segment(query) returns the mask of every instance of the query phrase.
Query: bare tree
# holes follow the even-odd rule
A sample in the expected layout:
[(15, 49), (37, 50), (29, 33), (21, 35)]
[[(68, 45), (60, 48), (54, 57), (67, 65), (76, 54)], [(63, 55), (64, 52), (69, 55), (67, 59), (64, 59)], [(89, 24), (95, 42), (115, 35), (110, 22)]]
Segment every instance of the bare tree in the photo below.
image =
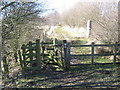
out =
[(36, 18), (42, 19), (38, 16), (44, 11), (43, 8), (44, 10), (42, 3), (38, 4), (40, 3), (30, 2), (27, 3), (23, 2), (10, 2), (12, 3), (6, 2), (2, 2), (2, 9), (1, 7), (2, 13), (2, 17), (3, 15), (2, 22), (2, 41), (3, 55), (8, 55), (11, 53), (9, 52), (14, 52), (14, 54), (16, 54), (18, 49), (20, 48), (21, 44), (25, 42), (30, 36), (31, 35), (31, 31), (33, 28), (34, 23), (33, 25), (33, 23)]
[(118, 41), (118, 27), (117, 25), (118, 21), (117, 23), (118, 15), (117, 6), (117, 2), (110, 2), (112, 3), (108, 2), (81, 2), (77, 4), (76, 4), (73, 8), (69, 10), (64, 12), (61, 17), (63, 22), (65, 23), (63, 24), (66, 24), (70, 26), (77, 26), (81, 27), (82, 26), (86, 27), (87, 20), (92, 20), (93, 25), (92, 26), (92, 38), (100, 41), (104, 43), (113, 43), (117, 41)]
[(55, 11), (51, 13), (45, 17), (46, 19), (46, 24), (49, 25), (54, 25), (52, 26), (57, 25), (60, 23), (60, 16), (58, 12), (56, 11)]
[(106, 4), (106, 8), (104, 8), (104, 9), (100, 11), (99, 19), (97, 21), (97, 17), (92, 19), (94, 20), (93, 24), (93, 38), (95, 38), (100, 41), (104, 43), (110, 43), (108, 44), (118, 42), (118, 14), (117, 7), (117, 3), (104, 3)]
[[(70, 26), (86, 26), (87, 20), (91, 20), (93, 17), (98, 15), (99, 13), (98, 9), (93, 6), (95, 5), (93, 5), (91, 1), (91, 3), (85, 2), (79, 2), (81, 3), (77, 3), (73, 8), (68, 11), (65, 11), (62, 15), (62, 17), (61, 15), (63, 22), (64, 20), (64, 23)], [(96, 13), (93, 13), (94, 12)]]

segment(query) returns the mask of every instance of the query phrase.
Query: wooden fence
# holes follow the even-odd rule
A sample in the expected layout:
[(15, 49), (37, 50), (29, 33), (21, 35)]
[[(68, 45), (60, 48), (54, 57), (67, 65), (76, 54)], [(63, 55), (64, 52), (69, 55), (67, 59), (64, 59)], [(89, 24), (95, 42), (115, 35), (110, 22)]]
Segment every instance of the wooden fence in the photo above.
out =
[[(94, 60), (95, 56), (112, 56), (112, 55), (114, 56), (113, 63), (114, 64), (116, 64), (116, 56), (120, 54), (118, 51), (118, 46), (119, 48), (120, 44), (117, 43), (113, 44), (94, 44), (94, 42), (91, 43), (93, 44), (87, 45), (80, 45), (76, 44), (78, 45), (68, 43), (66, 40), (62, 40), (64, 41), (57, 43), (59, 42), (55, 39), (51, 42), (41, 42), (40, 44), (40, 40), (36, 40), (36, 43), (29, 42), (26, 46), (24, 44), (22, 47), (22, 57), (19, 50), (19, 53), (21, 65), (22, 69), (23, 68), (27, 66), (27, 63), (32, 63), (32, 65), (35, 61), (38, 64), (36, 68), (40, 70), (41, 66), (42, 61), (43, 62), (45, 62), (49, 59), (47, 58), (50, 57), (51, 57), (51, 59), (54, 63), (57, 62), (58, 56), (62, 56), (61, 57), (60, 60), (61, 58), (62, 67), (67, 70), (68, 69), (70, 68), (70, 64), (71, 58), (85, 56), (90, 56), (91, 58), (91, 64), (95, 64)], [(91, 49), (91, 53), (89, 54), (81, 54), (79, 55), (75, 54), (71, 54), (71, 47), (90, 47)], [(99, 54), (95, 54), (95, 47), (114, 47), (113, 50), (114, 50), (113, 53), (107, 53)], [(58, 55), (58, 53), (56, 53), (58, 47), (62, 47), (58, 49), (62, 50), (60, 51), (62, 52)], [(51, 49), (54, 53), (53, 52), (51, 56), (50, 55), (50, 53), (45, 53), (45, 51), (49, 51), (50, 50), (51, 52)], [(35, 55), (36, 57), (36, 58), (34, 61), (33, 58)], [(29, 57), (29, 61), (25, 61), (28, 59)], [(31, 64), (32, 68), (33, 70), (33, 67)], [(35, 53), (32, 52), (37, 52)], [(23, 61), (22, 59), (23, 56)], [(54, 61), (55, 60), (57, 61)]]
[(24, 45), (23, 44), (21, 48), (22, 50), (22, 54), (20, 50), (19, 50), (20, 64), (22, 68), (22, 69), (26, 71), (27, 70), (36, 70), (40, 71), (41, 67), (41, 63), (40, 48), (40, 41), (38, 40), (36, 40), (36, 43), (29, 42), (28, 44)]
[[(40, 40), (36, 40), (36, 42), (32, 43), (34, 42), (29, 42), (28, 44), (24, 45), (23, 44), (20, 51), (19, 49), (19, 58), (21, 67), (24, 71), (33, 70), (41, 71), (42, 64), (43, 62), (47, 62), (48, 64), (48, 59), (54, 64), (56, 64), (60, 61), (62, 65), (62, 66), (58, 64), (58, 65), (62, 67), (66, 70), (68, 70), (70, 68), (70, 64), (71, 58), (79, 57), (84, 56), (90, 56), (91, 58), (91, 64), (95, 64), (94, 60), (95, 58), (95, 56), (114, 56), (113, 60), (113, 64), (116, 64), (116, 56), (120, 54), (118, 50), (118, 46), (119, 48), (120, 44), (117, 43), (113, 44), (94, 44), (94, 41), (92, 44), (88, 45), (79, 45), (71, 44), (69, 43), (65, 40), (59, 42), (59, 41), (55, 39), (51, 42), (41, 42), (40, 44)], [(78, 54), (80, 55), (75, 54), (71, 54), (71, 47), (90, 47), (91, 49), (91, 53), (89, 54)], [(95, 47), (113, 47), (113, 53), (107, 53), (99, 54), (95, 54)], [(4, 72), (7, 76), (9, 74), (8, 65), (6, 58), (5, 56), (3, 59), (3, 62)], [(58, 49), (61, 52), (59, 53), (58, 54)], [(52, 51), (52, 53), (48, 53), (51, 51)], [(49, 51), (46, 53), (44, 52)]]
[[(36, 40), (36, 42), (35, 43), (29, 42), (28, 44), (24, 45), (22, 45), (21, 50), (22, 48), (22, 53), (19, 49), (19, 56), (20, 64), (22, 68), (23, 71), (26, 70), (24, 71), (29, 70), (36, 70), (40, 71), (42, 66), (44, 65), (42, 64), (53, 64), (57, 65), (61, 67), (64, 67), (64, 65), (62, 65), (58, 62), (62, 61), (61, 62), (62, 64), (64, 63), (62, 56), (62, 44), (60, 40), (60, 44), (59, 41), (56, 39), (52, 40), (54, 41), (48, 42), (40, 42), (40, 40)], [(61, 52), (60, 52), (58, 56), (58, 50), (59, 48)], [(59, 45), (57, 44), (59, 43)]]
[[(86, 56), (90, 56), (91, 58), (91, 64), (95, 64), (94, 61), (94, 57), (97, 56), (109, 56), (113, 55), (114, 56), (113, 63), (114, 64), (116, 64), (116, 56), (119, 55), (120, 55), (120, 53), (118, 51), (118, 46), (120, 46), (120, 44), (117, 43), (113, 44), (94, 44), (94, 43), (93, 41), (91, 45), (70, 45), (70, 44), (66, 42), (65, 44), (64, 42), (64, 54), (65, 52), (64, 58), (67, 66), (65, 67), (69, 68), (70, 67), (70, 63), (71, 57), (75, 58), (74, 57)], [(78, 55), (72, 54), (70, 53), (71, 47), (91, 47), (91, 54), (82, 54)], [(114, 52), (113, 53), (109, 53), (97, 54), (93, 53), (95, 52), (95, 48), (94, 50), (95, 47), (114, 47)]]

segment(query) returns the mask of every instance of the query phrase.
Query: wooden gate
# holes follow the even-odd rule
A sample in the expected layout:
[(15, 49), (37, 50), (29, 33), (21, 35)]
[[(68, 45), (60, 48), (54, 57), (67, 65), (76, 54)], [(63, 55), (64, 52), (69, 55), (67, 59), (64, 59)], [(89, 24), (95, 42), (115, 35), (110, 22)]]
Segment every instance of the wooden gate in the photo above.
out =
[(21, 56), (21, 51), (19, 50), (20, 64), (22, 68), (22, 69), (26, 71), (27, 70), (36, 70), (40, 71), (41, 69), (41, 63), (40, 48), (40, 40), (36, 40), (36, 42), (35, 43), (29, 42), (28, 44), (24, 45), (23, 44), (21, 48), (22, 50), (22, 54)]
[[(64, 47), (64, 54), (65, 52), (64, 57), (66, 65), (66, 68), (69, 68), (70, 66), (70, 62), (72, 57), (73, 58), (84, 56), (89, 56), (91, 59), (91, 64), (99, 64), (101, 63), (96, 63), (94, 62), (95, 56), (113, 56), (114, 57), (113, 60), (113, 64), (119, 63), (120, 62), (116, 62), (116, 58), (119, 54), (120, 55), (118, 48), (120, 45), (120, 44), (117, 43), (117, 42), (114, 44), (94, 44), (94, 42), (91, 43), (93, 44), (87, 45), (81, 45), (75, 44), (77, 45), (73, 45), (69, 43), (68, 44), (65, 40)], [(71, 52), (71, 47), (75, 47), (73, 48), (80, 47), (90, 47), (91, 49), (91, 53), (89, 54), (79, 54), (81, 55), (71, 54), (70, 50)], [(113, 47), (113, 53), (109, 53), (95, 54), (95, 47)]]
[(41, 71), (41, 69), (43, 69), (47, 66), (45, 65), (49, 65), (50, 64), (59, 66), (60, 68), (64, 68), (64, 64), (62, 63), (64, 63), (62, 55), (63, 51), (62, 53), (62, 44), (58, 44), (58, 40), (56, 39), (55, 39), (51, 42), (40, 42), (40, 40), (35, 40), (37, 41), (33, 43), (31, 42), (27, 43), (29, 44), (23, 45), (22, 44), (21, 50), (22, 48), (22, 53), (19, 49), (20, 66), (21, 65), (23, 71), (32, 70), (36, 70)]

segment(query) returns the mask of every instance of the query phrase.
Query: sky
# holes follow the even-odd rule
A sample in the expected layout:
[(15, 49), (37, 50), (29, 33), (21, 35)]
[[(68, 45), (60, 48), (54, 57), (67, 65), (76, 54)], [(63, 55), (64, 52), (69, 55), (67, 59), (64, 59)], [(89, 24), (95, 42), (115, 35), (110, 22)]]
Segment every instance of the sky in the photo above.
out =
[(49, 7), (53, 8), (57, 8), (55, 9), (59, 11), (57, 12), (61, 12), (59, 13), (63, 12), (63, 11), (68, 9), (75, 5), (76, 3), (80, 1), (81, 0), (50, 0), (49, 3)]
[[(116, 2), (120, 1), (120, 0), (3, 0), (5, 1), (33, 1), (37, 2), (35, 1), (40, 2), (47, 2), (48, 7), (46, 8), (51, 9), (56, 9), (59, 13), (63, 13), (62, 12), (71, 8), (77, 3), (80, 2), (99, 2), (97, 1), (102, 2), (111, 2), (115, 1), (113, 2), (117, 1)], [(2, 1), (2, 0), (1, 0), (1, 1)]]
[(39, 2), (44, 1), (42, 2), (47, 2), (47, 3), (49, 7), (50, 8), (54, 8), (58, 10), (59, 12), (63, 12), (65, 10), (70, 8), (76, 4), (78, 2), (99, 2), (97, 1), (102, 2), (111, 2), (115, 1), (113, 2), (117, 1), (116, 2), (120, 1), (120, 0), (0, 0), (1, 1), (33, 1), (37, 2), (35, 1)]
[[(102, 2), (115, 2), (116, 1), (116, 2), (120, 1), (120, 0), (51, 0), (47, 0), (50, 8), (54, 8), (60, 13), (61, 13), (66, 10), (69, 9), (77, 3), (80, 2), (99, 2), (97, 1)], [(40, 0), (38, 0), (38, 1), (39, 1)]]

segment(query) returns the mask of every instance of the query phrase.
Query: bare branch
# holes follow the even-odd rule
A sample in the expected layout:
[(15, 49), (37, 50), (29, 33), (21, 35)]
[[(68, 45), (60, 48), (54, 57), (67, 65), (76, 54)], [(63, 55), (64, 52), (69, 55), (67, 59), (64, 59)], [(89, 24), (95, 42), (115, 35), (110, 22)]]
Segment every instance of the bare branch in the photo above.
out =
[(12, 2), (9, 2), (11, 3), (7, 4), (0, 9), (1, 10), (2, 10), (14, 4), (15, 2), (16, 1)]

